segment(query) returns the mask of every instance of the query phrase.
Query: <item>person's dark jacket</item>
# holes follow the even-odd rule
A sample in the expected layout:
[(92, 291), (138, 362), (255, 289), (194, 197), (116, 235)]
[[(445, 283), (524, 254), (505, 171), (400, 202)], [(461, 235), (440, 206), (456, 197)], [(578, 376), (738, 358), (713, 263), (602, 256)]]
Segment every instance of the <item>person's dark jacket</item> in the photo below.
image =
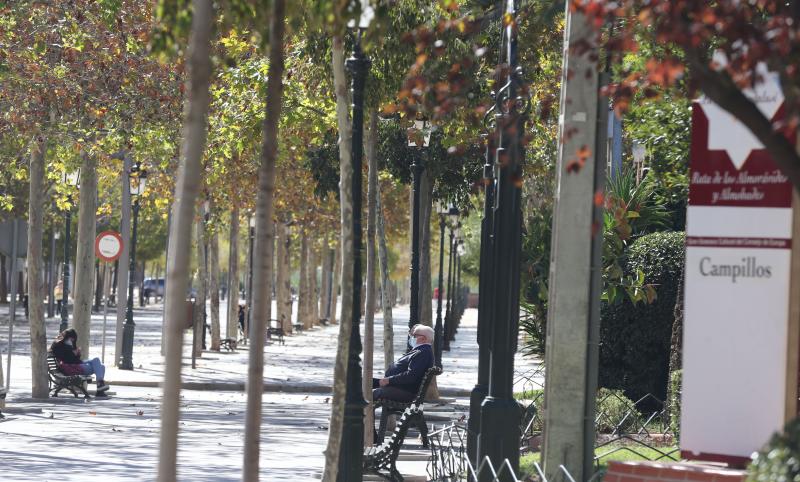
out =
[(63, 343), (55, 343), (52, 347), (52, 351), (57, 360), (64, 364), (79, 364), (83, 362), (79, 357), (75, 355), (73, 351), (75, 347), (70, 347)]
[(389, 379), (389, 386), (393, 386), (416, 394), (419, 389), (426, 371), (434, 365), (434, 357), (432, 348), (430, 344), (424, 344), (416, 347), (401, 357), (393, 364), (389, 367), (384, 376)]

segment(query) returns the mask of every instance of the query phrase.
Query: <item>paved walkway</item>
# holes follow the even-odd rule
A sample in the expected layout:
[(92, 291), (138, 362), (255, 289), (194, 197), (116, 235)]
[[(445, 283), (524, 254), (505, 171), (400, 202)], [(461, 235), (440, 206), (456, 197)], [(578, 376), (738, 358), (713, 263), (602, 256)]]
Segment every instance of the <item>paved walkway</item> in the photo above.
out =
[[(28, 325), (20, 311), (14, 329), (10, 391), (5, 410), (7, 418), (0, 426), (0, 458), (4, 471), (3, 480), (84, 480), (100, 463), (104, 470), (102, 480), (153, 480), (156, 471), (161, 390), (157, 386), (163, 376), (163, 361), (160, 355), (161, 305), (154, 305), (135, 312), (136, 332), (133, 372), (110, 368), (107, 377), (114, 393), (110, 400), (85, 402), (81, 399), (63, 398), (40, 401), (30, 400), (30, 370)], [(266, 367), (261, 462), (262, 480), (316, 480), (321, 473), (330, 407), (330, 389), (338, 326), (327, 326), (286, 337), (286, 345), (270, 344), (265, 349)], [(231, 353), (204, 352), (195, 369), (190, 368), (189, 347), (191, 336), (187, 334), (184, 360), (181, 420), (179, 470), (180, 480), (240, 480), (246, 398), (243, 391), (247, 370), (247, 348)], [(431, 419), (440, 421), (461, 417), (468, 402), (466, 397), (477, 377), (476, 310), (467, 310), (451, 351), (443, 356), (444, 374), (438, 379), (442, 395), (449, 403), (439, 407), (426, 407)], [(425, 480), (425, 452), (412, 450), (417, 441), (410, 439), (399, 464), (401, 472)], [(401, 353), (407, 337), (408, 306), (399, 306), (394, 311), (395, 354)], [(101, 355), (102, 315), (93, 316), (91, 356)], [(0, 341), (5, 375), (7, 357), (8, 317), (0, 317)], [(109, 317), (105, 362), (110, 366), (114, 350), (113, 315)], [(377, 313), (375, 337), (380, 347), (383, 321)], [(48, 338), (53, 339), (58, 327), (58, 319), (47, 323)], [(379, 349), (375, 354), (375, 367), (383, 368), (383, 352)], [(518, 358), (517, 365), (532, 366), (535, 362)]]

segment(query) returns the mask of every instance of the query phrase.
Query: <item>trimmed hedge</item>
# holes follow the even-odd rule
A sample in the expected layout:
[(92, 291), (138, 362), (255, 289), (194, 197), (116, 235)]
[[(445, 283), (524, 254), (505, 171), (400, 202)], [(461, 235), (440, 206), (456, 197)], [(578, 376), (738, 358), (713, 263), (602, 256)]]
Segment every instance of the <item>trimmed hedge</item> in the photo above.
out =
[(649, 393), (666, 402), (667, 391), (671, 332), (674, 319), (673, 311), (678, 294), (679, 282), (683, 271), (685, 254), (685, 234), (681, 232), (660, 232), (646, 235), (636, 240), (626, 251), (625, 270), (632, 275), (640, 271), (645, 274), (645, 283), (656, 285), (657, 298), (651, 304), (639, 303), (635, 305), (626, 298), (620, 302), (612, 304), (604, 303), (601, 309), (601, 330), (599, 383), (601, 387), (623, 390), (626, 396), (635, 401)]

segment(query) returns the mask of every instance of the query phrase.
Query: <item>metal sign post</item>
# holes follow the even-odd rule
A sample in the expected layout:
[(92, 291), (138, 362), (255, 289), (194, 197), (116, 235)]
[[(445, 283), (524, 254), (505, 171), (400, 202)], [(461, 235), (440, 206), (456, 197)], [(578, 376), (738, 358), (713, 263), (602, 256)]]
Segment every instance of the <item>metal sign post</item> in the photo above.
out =
[(110, 287), (111, 287), (110, 278), (111, 273), (110, 264), (116, 261), (122, 254), (123, 243), (121, 235), (114, 231), (104, 231), (97, 236), (95, 242), (95, 253), (98, 258), (105, 263), (104, 268), (104, 294), (103, 325), (102, 338), (101, 360), (105, 365), (105, 355), (107, 324), (107, 317)]

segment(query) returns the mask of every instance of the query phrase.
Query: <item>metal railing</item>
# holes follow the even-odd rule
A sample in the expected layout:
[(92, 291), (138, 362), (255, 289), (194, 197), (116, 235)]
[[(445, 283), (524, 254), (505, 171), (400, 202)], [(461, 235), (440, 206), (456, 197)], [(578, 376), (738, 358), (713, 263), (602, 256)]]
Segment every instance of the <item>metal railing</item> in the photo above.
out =
[[(670, 427), (668, 409), (665, 402), (650, 394), (646, 395), (634, 402), (615, 390), (601, 390), (598, 395), (595, 427), (597, 435), (595, 447), (595, 466), (597, 470), (590, 480), (599, 480), (603, 474), (601, 466), (606, 459), (622, 452), (632, 454), (641, 460), (660, 461), (678, 461), (680, 457), (676, 438)], [(466, 422), (456, 422), (443, 426), (435, 426), (429, 435), (431, 455), (428, 462), (427, 470), (430, 480), (447, 482), (458, 481), (520, 481), (508, 460), (504, 460), (499, 467), (494, 467), (489, 459), (484, 459), (475, 469), (468, 459), (466, 451), (467, 427)], [(544, 399), (544, 366), (515, 374), (514, 390), (521, 408), (521, 426), (520, 453), (527, 453), (539, 450), (543, 427), (541, 409)], [(534, 474), (527, 474), (527, 480), (547, 481), (539, 464), (533, 463)], [(567, 481), (573, 480), (566, 468), (560, 467), (560, 480)]]

